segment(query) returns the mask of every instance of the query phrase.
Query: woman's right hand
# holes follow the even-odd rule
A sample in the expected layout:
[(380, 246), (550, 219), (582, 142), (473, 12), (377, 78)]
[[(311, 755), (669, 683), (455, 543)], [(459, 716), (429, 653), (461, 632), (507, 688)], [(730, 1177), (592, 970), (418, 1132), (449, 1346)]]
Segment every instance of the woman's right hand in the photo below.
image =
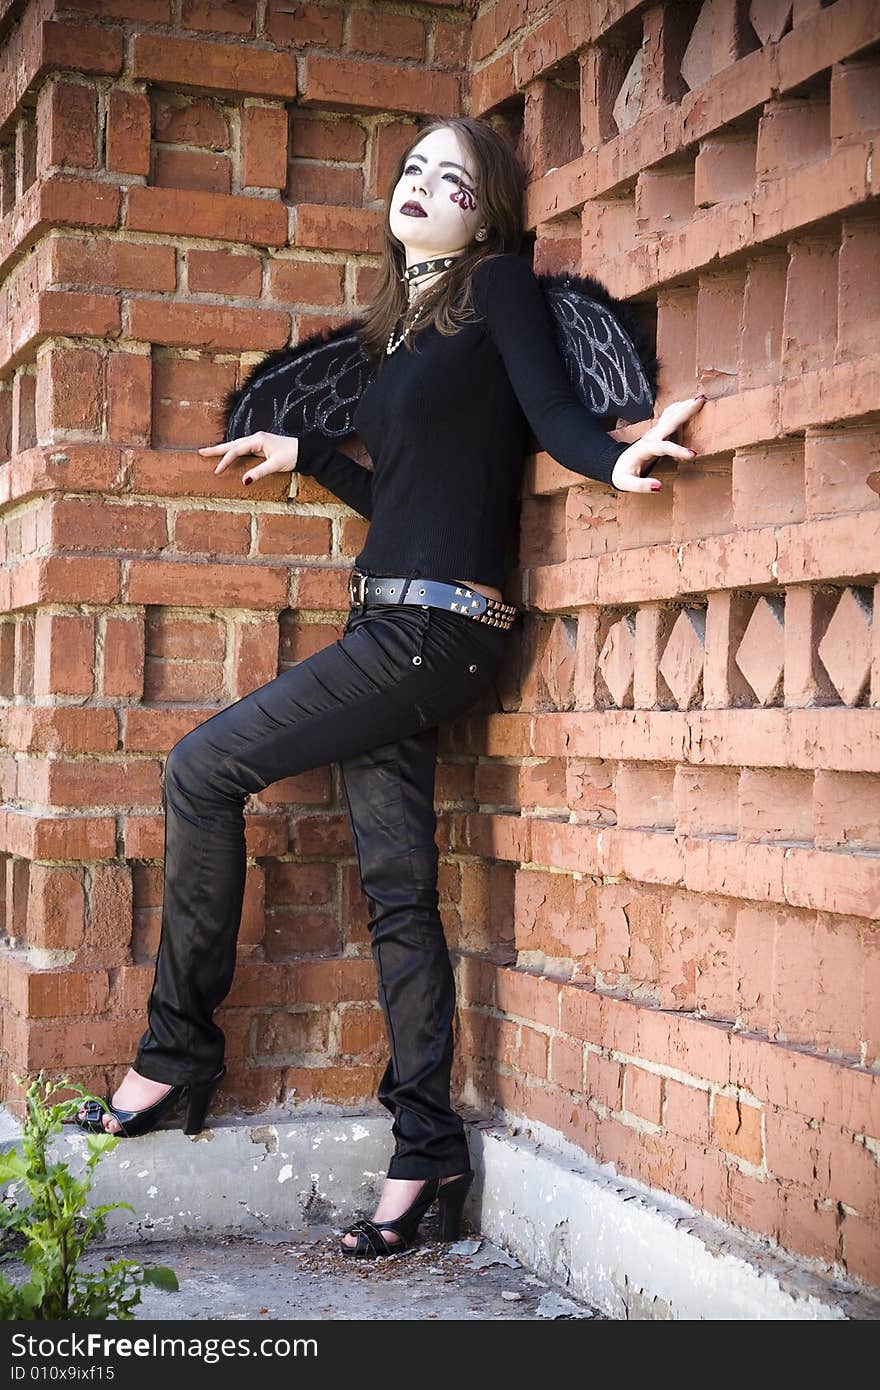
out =
[(259, 431), (255, 434), (212, 446), (204, 446), (197, 451), (204, 455), (223, 454), (213, 471), (218, 474), (237, 458), (255, 456), (262, 457), (265, 461), (248, 470), (242, 480), (246, 484), (273, 473), (294, 471), (297, 462), (299, 442), (297, 437), (271, 434), (264, 431)]

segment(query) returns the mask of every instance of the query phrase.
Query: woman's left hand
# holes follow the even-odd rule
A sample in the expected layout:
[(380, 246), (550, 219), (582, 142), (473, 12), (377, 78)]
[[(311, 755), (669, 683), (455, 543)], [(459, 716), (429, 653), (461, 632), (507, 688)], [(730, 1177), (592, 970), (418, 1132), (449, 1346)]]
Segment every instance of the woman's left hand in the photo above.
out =
[(621, 454), (615, 463), (611, 478), (612, 483), (618, 490), (630, 492), (660, 491), (662, 485), (660, 481), (641, 476), (644, 466), (653, 464), (657, 458), (665, 456), (690, 461), (696, 457), (696, 451), (670, 441), (668, 436), (700, 411), (707, 400), (703, 394), (693, 398), (673, 402), (666, 406), (655, 424)]

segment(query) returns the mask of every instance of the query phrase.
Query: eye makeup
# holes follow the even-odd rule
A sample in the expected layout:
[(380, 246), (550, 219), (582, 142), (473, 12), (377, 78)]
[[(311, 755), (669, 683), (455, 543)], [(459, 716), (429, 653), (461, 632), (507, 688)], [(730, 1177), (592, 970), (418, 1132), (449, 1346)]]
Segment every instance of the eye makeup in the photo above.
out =
[(450, 196), (450, 201), (459, 205), (464, 212), (471, 212), (475, 210), (477, 205), (476, 200), (472, 192), (460, 184), (458, 189)]
[[(458, 185), (460, 189), (472, 197), (474, 196), (474, 191), (468, 187), (464, 182), (455, 175), (447, 174), (443, 178), (450, 178)], [(403, 171), (404, 175), (413, 172), (422, 172), (421, 166), (412, 162), (408, 162)], [(444, 167), (444, 164), (448, 165), (450, 161), (442, 162), (440, 167)]]

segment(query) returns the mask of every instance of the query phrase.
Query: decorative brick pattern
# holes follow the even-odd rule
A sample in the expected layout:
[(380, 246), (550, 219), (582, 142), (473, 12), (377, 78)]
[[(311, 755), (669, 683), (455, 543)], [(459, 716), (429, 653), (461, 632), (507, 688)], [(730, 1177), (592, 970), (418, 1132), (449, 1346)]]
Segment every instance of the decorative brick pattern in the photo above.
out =
[(680, 709), (686, 709), (698, 701), (701, 692), (703, 668), (705, 655), (705, 616), (697, 610), (683, 609), (676, 618), (659, 663), (659, 669), (675, 699)]
[(734, 658), (761, 705), (768, 705), (775, 701), (780, 691), (783, 669), (783, 605), (776, 599), (763, 596), (756, 603)]
[(621, 618), (610, 627), (598, 657), (598, 667), (605, 684), (617, 706), (631, 705), (635, 662), (635, 624), (633, 618), (627, 615)]
[(872, 594), (870, 590), (847, 588), (841, 596), (817, 649), (819, 658), (844, 703), (848, 705), (856, 704), (867, 689), (871, 665)]

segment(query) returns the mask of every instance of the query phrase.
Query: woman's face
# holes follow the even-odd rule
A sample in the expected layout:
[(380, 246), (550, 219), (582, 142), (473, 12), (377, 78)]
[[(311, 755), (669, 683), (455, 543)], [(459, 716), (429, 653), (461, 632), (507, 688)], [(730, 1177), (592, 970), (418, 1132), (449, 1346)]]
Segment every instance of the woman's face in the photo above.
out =
[[(419, 139), (407, 156), (401, 177), (392, 193), (389, 217), (391, 233), (406, 247), (408, 264), (430, 257), (463, 251), (469, 247), (482, 220), (475, 193), (476, 175), (472, 157), (466, 152), (452, 128), (440, 128)], [(410, 203), (417, 203), (423, 211), (423, 215), (402, 210)]]

